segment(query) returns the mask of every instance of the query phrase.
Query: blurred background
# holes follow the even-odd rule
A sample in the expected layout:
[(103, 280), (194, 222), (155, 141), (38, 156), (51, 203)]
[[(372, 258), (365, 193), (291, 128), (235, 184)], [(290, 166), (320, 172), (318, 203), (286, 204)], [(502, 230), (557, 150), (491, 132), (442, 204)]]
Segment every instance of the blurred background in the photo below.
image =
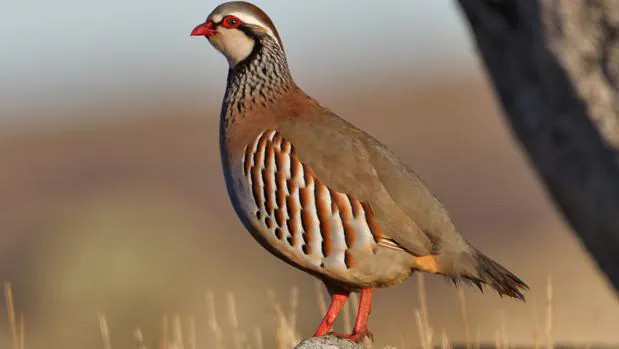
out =
[[(12, 282), (15, 307), (24, 316), (26, 348), (80, 348), (101, 346), (97, 313), (106, 313), (113, 347), (133, 346), (133, 329), (139, 326), (151, 348), (161, 339), (163, 314), (177, 314), (184, 320), (194, 317), (200, 347), (211, 347), (204, 292), (213, 292), (225, 332), (226, 293), (235, 295), (239, 327), (250, 333), (259, 325), (267, 344), (275, 337), (275, 313), (266, 292), (270, 288), (286, 304), (291, 287), (299, 287), (298, 331), (307, 338), (320, 320), (314, 279), (274, 259), (245, 232), (228, 201), (219, 162), (217, 124), (228, 64), (205, 40), (188, 34), (219, 3), (213, 0), (4, 1), (0, 13), (0, 178), (0, 279)], [(477, 57), (466, 26), (453, 1), (270, 1), (254, 1), (270, 15), (281, 33), (296, 82), (310, 95), (391, 147), (421, 176), (451, 212), (462, 232), (478, 247), (513, 271), (532, 287), (526, 305), (466, 287), (465, 291), (471, 336), (493, 342), (502, 317), (511, 343), (533, 343), (538, 321), (543, 329), (547, 278), (552, 275), (554, 323), (552, 329), (556, 342), (619, 342), (619, 305), (613, 292), (555, 210), (508, 129)], [(379, 344), (418, 343), (414, 312), (419, 294), (415, 277), (406, 283), (377, 293), (370, 326)], [(465, 338), (456, 288), (440, 278), (427, 276), (429, 318), (437, 333), (443, 329), (453, 342)], [(0, 317), (0, 335), (9, 344), (7, 319)]]

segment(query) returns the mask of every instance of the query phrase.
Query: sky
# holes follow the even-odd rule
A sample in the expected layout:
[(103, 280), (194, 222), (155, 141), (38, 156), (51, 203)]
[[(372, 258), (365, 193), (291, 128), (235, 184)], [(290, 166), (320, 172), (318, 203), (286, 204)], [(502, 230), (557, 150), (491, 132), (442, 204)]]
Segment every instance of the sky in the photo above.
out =
[[(139, 99), (155, 90), (185, 91), (189, 89), (202, 89), (209, 92), (223, 90), (227, 68), (226, 60), (203, 39), (189, 36), (191, 29), (202, 21), (219, 2), (200, 0), (118, 0), (96, 1), (70, 0), (21, 0), (4, 2), (0, 15), (0, 40), (4, 53), (0, 55), (0, 122), (19, 122), (18, 118), (57, 118), (59, 114), (50, 112), (63, 107), (88, 103), (104, 96), (119, 99)], [(271, 16), (282, 36), (294, 77), (305, 86), (345, 87), (348, 81), (406, 71), (421, 77), (477, 68), (477, 63), (466, 27), (454, 2), (430, 0), (377, 2), (344, 0), (290, 1), (263, 0), (254, 2)]]

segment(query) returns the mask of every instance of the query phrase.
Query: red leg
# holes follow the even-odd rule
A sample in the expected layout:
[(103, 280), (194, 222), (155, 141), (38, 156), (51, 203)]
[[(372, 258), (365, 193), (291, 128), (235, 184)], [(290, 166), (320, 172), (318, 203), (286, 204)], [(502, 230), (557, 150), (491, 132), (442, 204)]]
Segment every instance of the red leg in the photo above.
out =
[(371, 304), (373, 292), (372, 287), (367, 289), (363, 289), (360, 294), (359, 308), (357, 314), (353, 332), (353, 335), (358, 334), (366, 334), (367, 330), (367, 324), (368, 320), (371, 310)]
[(331, 303), (325, 315), (318, 328), (314, 334), (315, 337), (319, 336), (323, 336), (327, 334), (330, 330), (337, 316), (348, 299), (350, 292), (345, 291), (343, 292), (331, 292)]
[(359, 306), (354, 326), (353, 333), (349, 335), (333, 334), (339, 337), (349, 339), (355, 342), (360, 342), (366, 337), (370, 337), (370, 339), (373, 339), (373, 335), (367, 328), (367, 324), (369, 316), (371, 309), (371, 303), (373, 292), (373, 288), (371, 288), (361, 290), (360, 295)]

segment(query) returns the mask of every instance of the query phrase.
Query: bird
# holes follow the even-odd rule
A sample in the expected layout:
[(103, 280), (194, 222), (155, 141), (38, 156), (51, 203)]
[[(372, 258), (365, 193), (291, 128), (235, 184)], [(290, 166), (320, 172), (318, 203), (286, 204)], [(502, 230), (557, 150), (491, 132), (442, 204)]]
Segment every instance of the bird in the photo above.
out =
[[(241, 0), (220, 4), (191, 32), (191, 36), (204, 36), (228, 61), (228, 75), (220, 114), (219, 141), (222, 168), (230, 202), (243, 225), (258, 243), (279, 259), (322, 280), (332, 301), (313, 336), (332, 334), (358, 342), (372, 336), (367, 326), (374, 289), (398, 285), (416, 272), (442, 275), (457, 284), (462, 281), (475, 284), (483, 291), (482, 285), (487, 285), (499, 293), (523, 301), (528, 286), (514, 274), (478, 250), (463, 237), (444, 206), (419, 177), (395, 153), (369, 134), (355, 126), (306, 94), (293, 80), (280, 35), (270, 17), (256, 5)], [(338, 334), (331, 331), (334, 321), (352, 292), (359, 292), (359, 305), (352, 333)]]

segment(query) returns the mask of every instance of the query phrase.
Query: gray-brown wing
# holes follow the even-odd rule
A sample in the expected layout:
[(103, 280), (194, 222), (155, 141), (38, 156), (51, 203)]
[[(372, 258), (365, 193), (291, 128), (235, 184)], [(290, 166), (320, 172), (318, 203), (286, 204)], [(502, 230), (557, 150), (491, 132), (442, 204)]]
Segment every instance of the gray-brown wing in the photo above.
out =
[[(363, 139), (370, 154), (371, 161), (381, 182), (393, 200), (424, 232), (434, 242), (439, 245), (441, 249), (449, 249), (453, 251), (462, 251), (469, 250), (470, 246), (457, 230), (447, 211), (437, 197), (430, 192), (428, 188), (419, 177), (390, 150), (367, 134)], [(394, 240), (398, 241), (407, 238), (403, 236), (394, 236)]]
[(326, 114), (319, 119), (297, 119), (291, 122), (281, 124), (279, 129), (283, 136), (294, 145), (298, 159), (309, 167), (330, 189), (347, 194), (356, 199), (369, 204), (378, 224), (385, 236), (393, 240), (401, 247), (416, 256), (429, 255), (437, 249), (432, 240), (394, 199), (380, 177), (383, 172), (400, 170), (388, 161), (381, 165), (386, 168), (377, 169), (375, 165), (375, 151), (368, 149), (368, 135), (333, 114)]

